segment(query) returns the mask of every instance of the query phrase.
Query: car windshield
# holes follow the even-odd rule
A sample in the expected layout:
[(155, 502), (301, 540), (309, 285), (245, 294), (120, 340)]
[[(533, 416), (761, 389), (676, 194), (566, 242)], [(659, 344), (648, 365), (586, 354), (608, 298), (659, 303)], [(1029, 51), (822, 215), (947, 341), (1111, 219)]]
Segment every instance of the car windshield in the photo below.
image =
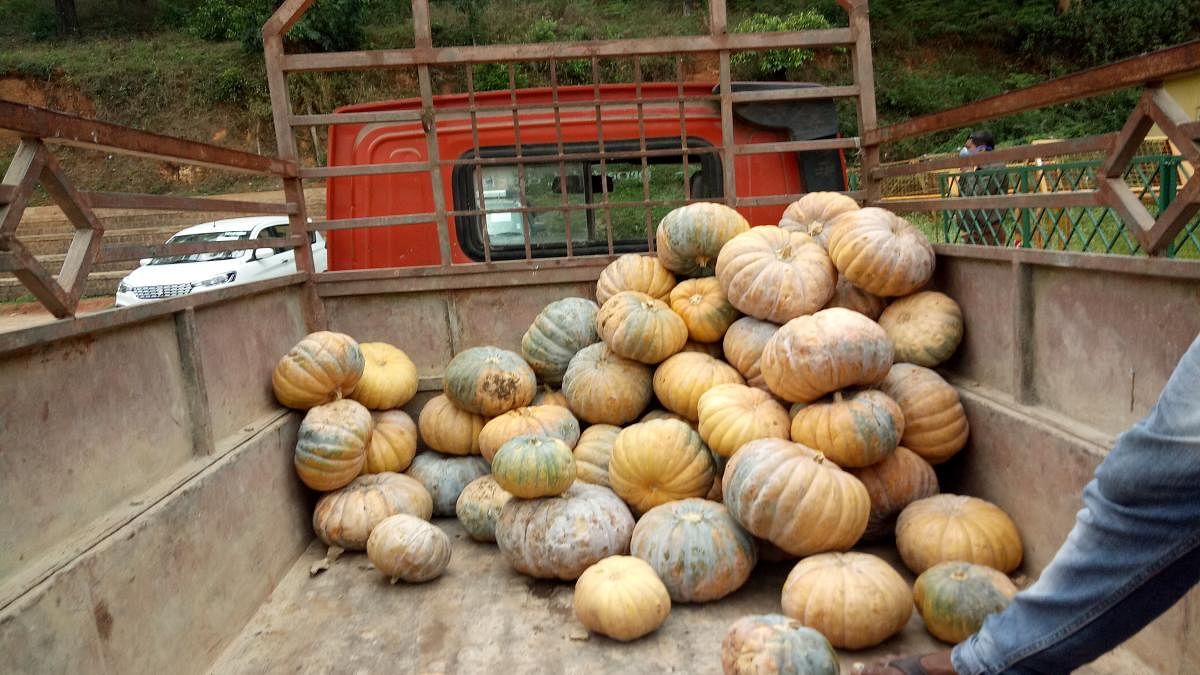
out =
[[(147, 265), (162, 265), (195, 262), (202, 262), (231, 259), (239, 257), (246, 252), (242, 250), (232, 251), (201, 253), (153, 258)], [(248, 239), (250, 231), (220, 231), (194, 234), (176, 235), (169, 240), (168, 244), (193, 243), (218, 242)]]

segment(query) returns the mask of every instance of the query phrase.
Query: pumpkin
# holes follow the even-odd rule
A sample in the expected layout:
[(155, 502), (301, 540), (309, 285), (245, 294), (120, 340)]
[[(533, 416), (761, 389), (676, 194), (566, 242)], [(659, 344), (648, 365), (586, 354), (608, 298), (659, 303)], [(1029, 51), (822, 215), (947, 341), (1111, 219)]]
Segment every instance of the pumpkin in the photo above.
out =
[(684, 498), (705, 496), (711, 489), (715, 467), (709, 451), (696, 431), (686, 424), (675, 420), (656, 420), (628, 426), (620, 432), (614, 445), (609, 466), (609, 479), (613, 491), (628, 503), (635, 512), (643, 513), (660, 504)]
[(779, 674), (814, 675), (840, 675), (838, 653), (821, 633), (785, 616), (774, 614), (744, 616), (732, 625), (722, 643), (721, 656), (724, 675), (775, 675)]
[(724, 360), (724, 354), (721, 342), (705, 343), (688, 340), (680, 352), (695, 352), (702, 353), (720, 360)]
[(576, 582), (573, 603), (575, 615), (588, 630), (623, 642), (637, 639), (658, 629), (668, 616), (671, 606), (671, 600), (663, 583), (643, 560), (630, 556), (616, 555), (604, 559), (587, 568)]
[(975, 497), (947, 494), (941, 494), (912, 502), (900, 513), (896, 528), (896, 545), (906, 566), (918, 575), (940, 562), (956, 560), (988, 566), (1005, 573), (1013, 572), (1021, 562), (1023, 550), (1018, 530), (1010, 517), (996, 505)]
[(828, 245), (830, 255), (840, 275), (856, 286), (874, 295), (886, 297), (904, 296), (919, 290), (931, 278), (935, 263), (933, 248), (925, 235), (906, 220), (885, 209), (868, 207), (855, 211), (849, 211), (834, 219)]
[(834, 392), (833, 396), (801, 407), (793, 417), (790, 428), (791, 440), (817, 450), (843, 468), (868, 466), (883, 460), (895, 450), (903, 433), (905, 420), (899, 405), (885, 394), (877, 390)]
[(546, 405), (559, 406), (569, 409), (569, 404), (564, 394), (560, 391), (552, 389), (549, 385), (543, 385), (535, 395), (531, 405), (536, 406)]
[(728, 459), (745, 443), (760, 438), (788, 438), (789, 421), (787, 411), (768, 393), (760, 389), (738, 384), (722, 384), (709, 389), (700, 397), (697, 407), (700, 436), (717, 455)]
[(441, 575), (449, 565), (451, 554), (451, 546), (449, 538), (442, 530), (426, 521), (407, 514), (398, 514), (384, 520), (372, 531), (367, 543), (367, 555), (373, 565), (394, 583), (399, 580), (411, 583), (420, 583), (434, 579)]
[(913, 607), (913, 596), (908, 584), (898, 572), (882, 559), (866, 553), (851, 552), (847, 553), (825, 553), (800, 560), (786, 578), (782, 593), (782, 603), (784, 614), (822, 633), (834, 647), (855, 650), (877, 645), (902, 630), (910, 618)]
[(957, 391), (936, 372), (920, 366), (898, 362), (878, 387), (899, 405), (905, 417), (905, 429), (900, 443), (934, 465), (945, 462), (964, 447), (969, 434), (969, 425)]
[(432, 497), (418, 481), (404, 474), (386, 472), (360, 476), (340, 490), (325, 495), (317, 502), (312, 519), (313, 529), (321, 541), (328, 546), (337, 546), (347, 550), (365, 550), (370, 532), (386, 518), (403, 512), (427, 520), (432, 516)]
[(837, 390), (857, 385), (870, 386), (883, 380), (892, 364), (893, 352), (890, 340), (879, 325), (861, 314), (840, 308), (832, 308), (792, 320), (779, 329), (763, 349), (761, 368), (767, 385), (772, 392), (790, 402), (811, 402)]
[(693, 424), (698, 421), (698, 404), (701, 396), (715, 386), (722, 384), (744, 384), (744, 380), (737, 370), (726, 363), (696, 352), (676, 354), (665, 361), (656, 369), (653, 379), (653, 389), (659, 401), (669, 410), (684, 417)]
[(313, 407), (306, 414), (299, 427), (294, 455), (294, 466), (302, 482), (316, 491), (331, 491), (345, 486), (361, 473), (366, 457), (366, 450), (372, 431), (371, 413), (360, 404), (349, 399), (340, 399), (333, 402)]
[(429, 492), (434, 502), (434, 516), (451, 517), (455, 515), (456, 502), (465, 486), (477, 478), (490, 472), (488, 464), (481, 456), (454, 456), (444, 455), (434, 452), (421, 452), (415, 457), (407, 470), (408, 474), (422, 483)]
[(895, 352), (895, 361), (912, 363), (932, 368), (947, 360), (959, 346), (963, 332), (963, 319), (961, 309), (955, 301), (944, 294), (933, 291), (924, 291), (896, 300), (883, 311), (879, 318), (879, 323), (892, 339)]
[(600, 340), (596, 332), (596, 316), (600, 306), (590, 300), (576, 297), (569, 297), (549, 303), (537, 316), (521, 340), (521, 352), (540, 382), (555, 385), (560, 384), (570, 359), (581, 349)]
[(914, 602), (927, 630), (936, 638), (952, 644), (962, 642), (980, 629), (987, 616), (1004, 610), (1018, 591), (1014, 583), (1005, 575), (992, 568), (960, 561), (947, 561), (929, 568), (917, 578), (913, 590)]
[(329, 331), (318, 331), (306, 336), (282, 357), (273, 371), (272, 384), (276, 399), (286, 407), (305, 410), (330, 402), (348, 395), (356, 386), (364, 371), (365, 361), (359, 345), (351, 336)]
[(625, 504), (610, 489), (577, 481), (560, 496), (536, 499), (512, 499), (503, 507), (495, 529), (497, 545), (516, 571), (533, 577), (569, 580), (576, 579), (591, 565), (609, 556), (627, 553), (634, 524), (634, 520)]
[(766, 345), (779, 328), (777, 325), (750, 317), (743, 317), (734, 322), (726, 333), (723, 342), (723, 350), (726, 360), (737, 369), (746, 380), (746, 384), (764, 390), (768, 390), (761, 368), (761, 358)]
[(861, 313), (873, 320), (877, 320), (888, 304), (885, 299), (862, 290), (858, 288), (844, 278), (839, 278), (835, 287), (834, 293), (825, 308), (840, 307)]
[(727, 463), (722, 481), (724, 502), (735, 519), (752, 534), (768, 540), (792, 555), (805, 556), (826, 551), (846, 550), (857, 542), (865, 529), (870, 511), (869, 495), (862, 483), (810, 448), (781, 439), (767, 438), (752, 441), (742, 446)]
[(446, 367), (444, 377), (444, 392), (456, 406), (468, 412), (489, 417), (493, 417), (518, 407), (526, 406), (532, 401), (536, 385), (535, 375), (529, 365), (516, 353), (494, 347), (486, 346), (471, 348), (457, 354)]
[(504, 505), (511, 499), (512, 495), (501, 487), (492, 475), (486, 475), (475, 479), (466, 485), (456, 501), (455, 513), (460, 523), (472, 539), (482, 542), (495, 542), (495, 526)]
[(607, 424), (620, 425), (635, 420), (647, 406), (653, 394), (651, 372), (648, 367), (635, 361), (618, 356), (605, 344), (599, 343), (583, 349), (573, 358), (564, 377), (563, 390), (571, 411), (580, 419), (593, 424)]
[(719, 599), (738, 589), (746, 582), (757, 560), (754, 539), (738, 525), (721, 503), (693, 498), (661, 504), (647, 511), (638, 521), (633, 531), (630, 548), (632, 555), (647, 562), (666, 586), (672, 600), (678, 602), (706, 602)]
[(716, 267), (716, 276), (733, 306), (741, 312), (759, 319), (781, 324), (799, 316), (810, 314), (822, 309), (832, 296), (837, 278), (833, 264), (824, 248), (806, 234), (786, 231), (774, 226), (759, 226), (735, 237), (721, 250)]
[(486, 422), (482, 416), (467, 412), (457, 407), (446, 395), (442, 394), (430, 399), (422, 408), (418, 418), (418, 426), (421, 437), (429, 448), (442, 453), (454, 455), (480, 454), (479, 436)]
[(914, 501), (938, 494), (939, 488), (937, 477), (933, 467), (918, 455), (900, 445), (891, 455), (878, 463), (862, 468), (849, 470), (866, 486), (871, 502), (871, 514), (863, 539), (867, 541), (890, 537), (894, 534), (896, 517), (906, 506)]
[(418, 373), (415, 365), (405, 352), (387, 343), (375, 342), (359, 344), (365, 366), (362, 374), (350, 397), (372, 410), (388, 410), (398, 408), (409, 402), (417, 392), (418, 384)]
[(626, 254), (619, 257), (611, 263), (601, 272), (596, 289), (596, 300), (601, 306), (614, 295), (623, 291), (638, 291), (666, 303), (671, 291), (676, 286), (676, 278), (656, 257), (638, 254)]
[(720, 341), (729, 327), (740, 315), (729, 301), (716, 278), (706, 277), (686, 280), (677, 285), (670, 294), (669, 303), (671, 309), (683, 319), (690, 339), (702, 343), (716, 343)]
[(622, 428), (612, 425), (598, 424), (590, 426), (584, 430), (573, 451), (576, 462), (578, 480), (606, 487), (610, 486), (608, 469), (613, 446)]
[(692, 426), (692, 423), (681, 415), (666, 410), (658, 409), (654, 409), (643, 415), (639, 421), (644, 422), (667, 419), (676, 420)]
[(580, 425), (569, 409), (558, 406), (527, 406), (507, 412), (488, 421), (479, 434), (479, 447), (481, 455), (490, 462), (503, 444), (509, 440), (518, 436), (527, 435), (545, 436), (562, 440), (569, 449), (574, 447), (580, 436)]
[(521, 435), (505, 442), (492, 460), (492, 472), (498, 484), (515, 497), (527, 499), (560, 495), (576, 480), (576, 464), (570, 448), (560, 439), (541, 436)]
[(618, 355), (647, 364), (655, 364), (680, 351), (687, 340), (688, 332), (685, 322), (664, 303), (637, 291), (624, 291), (613, 296), (601, 308), (597, 315), (597, 331), (605, 343)]
[(391, 410), (372, 413), (373, 429), (366, 451), (366, 458), (362, 473), (367, 474), (375, 474), (385, 472), (402, 472), (408, 467), (416, 453), (417, 437), (417, 427), (407, 413), (401, 410)]
[(811, 237), (825, 249), (828, 244), (828, 239), (833, 221), (842, 214), (860, 209), (858, 203), (852, 198), (838, 192), (814, 192), (806, 194), (788, 206), (783, 213), (778, 226), (785, 230), (805, 233)]
[(677, 274), (689, 277), (700, 277), (713, 276), (717, 257), (723, 246), (734, 237), (750, 229), (749, 224), (737, 211), (725, 205), (711, 202), (697, 202), (673, 209), (658, 224), (656, 235), (656, 250), (658, 257), (666, 268)]

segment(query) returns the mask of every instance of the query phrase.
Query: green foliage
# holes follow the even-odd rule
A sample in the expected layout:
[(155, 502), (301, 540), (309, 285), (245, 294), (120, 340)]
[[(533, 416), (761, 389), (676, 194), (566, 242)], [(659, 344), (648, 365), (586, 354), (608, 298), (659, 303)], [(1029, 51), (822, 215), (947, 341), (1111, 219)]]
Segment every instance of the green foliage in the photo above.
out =
[(45, 0), (0, 0), (0, 16), (10, 17), (11, 23), (6, 27), (30, 38), (35, 41), (43, 41), (55, 36), (57, 29), (56, 18), (52, 3)]
[[(372, 0), (320, 0), (307, 13), (288, 33), (287, 40), (290, 47), (312, 51), (341, 51), (361, 48), (365, 42), (364, 26)], [(213, 41), (240, 41), (249, 52), (261, 50), (261, 27), (281, 2), (277, 0), (201, 0), (185, 23), (185, 30), (194, 36)]]
[(1193, 39), (1200, 33), (1200, 0), (1088, 0), (1074, 3), (1064, 15), (1056, 16), (1026, 8), (1016, 14), (1017, 33), (1022, 51), (1029, 56), (1038, 56), (1048, 52), (1076, 57), (1085, 65), (1097, 65)]
[[(740, 74), (748, 79), (785, 79), (787, 71), (801, 67), (813, 59), (814, 55), (813, 50), (803, 49), (789, 49), (758, 52), (740, 52), (733, 55), (731, 62), (738, 70)], [(738, 33), (795, 31), (828, 28), (831, 23), (821, 14), (814, 11), (804, 11), (799, 13), (791, 13), (784, 16), (757, 13), (739, 22), (734, 26), (733, 31)]]

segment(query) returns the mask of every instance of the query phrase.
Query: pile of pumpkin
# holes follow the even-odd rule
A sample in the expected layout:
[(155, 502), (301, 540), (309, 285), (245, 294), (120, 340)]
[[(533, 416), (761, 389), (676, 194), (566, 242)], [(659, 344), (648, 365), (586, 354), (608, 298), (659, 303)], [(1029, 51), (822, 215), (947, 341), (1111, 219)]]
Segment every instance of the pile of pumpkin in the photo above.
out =
[[(672, 210), (657, 227), (657, 256), (625, 255), (612, 262), (599, 277), (595, 299), (558, 299), (537, 315), (516, 352), (485, 345), (458, 353), (445, 368), (443, 393), (424, 404), (416, 424), (400, 409), (417, 392), (417, 369), (398, 348), (330, 332), (311, 334), (280, 360), (274, 375), (275, 394), (284, 405), (308, 410), (300, 428), (294, 464), (303, 483), (324, 493), (313, 514), (315, 532), (327, 545), (366, 552), (374, 566), (391, 578), (418, 583), (438, 576), (450, 562), (450, 541), (430, 516), (456, 516), (473, 539), (495, 542), (516, 571), (536, 577), (577, 580), (575, 614), (587, 628), (619, 640), (633, 640), (659, 628), (674, 602), (709, 602), (745, 584), (758, 560), (800, 558), (781, 591), (784, 614), (747, 617), (733, 626), (722, 649), (726, 672), (753, 672), (764, 665), (807, 659), (809, 672), (838, 672), (833, 647), (859, 649), (881, 643), (907, 625), (914, 603), (933, 635), (951, 643), (965, 638), (1016, 592), (1008, 577), (1023, 557), (1016, 526), (1000, 508), (974, 497), (940, 494), (933, 465), (946, 461), (965, 445), (969, 427), (957, 391), (932, 369), (952, 355), (963, 336), (962, 314), (953, 299), (926, 288), (934, 268), (934, 252), (922, 233), (887, 209), (863, 208), (839, 193), (811, 193), (788, 207), (779, 226), (751, 227), (735, 210), (708, 202)], [(885, 560), (850, 548), (894, 535), (903, 562), (919, 577), (914, 590)], [(417, 453), (417, 432), (429, 451)]]

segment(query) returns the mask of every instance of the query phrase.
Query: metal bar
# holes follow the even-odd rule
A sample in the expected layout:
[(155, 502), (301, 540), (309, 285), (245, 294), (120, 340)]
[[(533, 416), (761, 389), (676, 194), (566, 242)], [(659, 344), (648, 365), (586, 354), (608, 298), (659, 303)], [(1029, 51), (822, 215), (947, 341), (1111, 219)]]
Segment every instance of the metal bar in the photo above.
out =
[(934, 244), (934, 250), (938, 257), (962, 258), (1006, 262), (1017, 260), (1033, 265), (1056, 268), (1083, 270), (1109, 273), (1200, 281), (1200, 266), (1193, 260), (1176, 260), (1158, 257), (1114, 255), (1065, 251), (974, 245), (950, 244)]
[(290, 30), (303, 16), (312, 5), (315, 0), (285, 0), (266, 22), (261, 30), (264, 38), (281, 36)]
[[(432, 81), (429, 66), (425, 64), (419, 64), (417, 69), (422, 109), (423, 125), (426, 139), (427, 157), (430, 167), (430, 177), (437, 229), (440, 258), (442, 266), (452, 265), (452, 256), (442, 173), (438, 167), (440, 156), (437, 127), (433, 114), (434, 109)], [(432, 34), (428, 0), (412, 0), (412, 10), (414, 37), (414, 43), (417, 48), (432, 49)]]
[(737, 199), (735, 142), (730, 67), (730, 52), (726, 50), (719, 53), (719, 83), (721, 100), (720, 104), (721, 116), (721, 142), (723, 178), (723, 197), (725, 205), (732, 205)]
[[(475, 109), (475, 89), (473, 73), (474, 67), (470, 65), (465, 67), (468, 93), (469, 110), (472, 140), (473, 158), (479, 160), (481, 153), (481, 146), (479, 136), (479, 131)], [(486, 208), (486, 200), (484, 193), (481, 165), (475, 161), (472, 172), (476, 193), (475, 205), (480, 208)], [(480, 230), (480, 238), (483, 244), (485, 262), (491, 263), (492, 259), (490, 237), (487, 227), (486, 217), (476, 219)]]
[(287, 175), (295, 172), (295, 166), (284, 160), (156, 134), (4, 100), (0, 100), (0, 139), (39, 138), (45, 142), (121, 154), (202, 166), (230, 171), (268, 175)]
[(289, 118), (289, 125), (293, 127), (321, 126), (353, 124), (375, 124), (380, 123), (420, 121), (423, 117), (420, 110), (393, 110), (370, 112), (292, 115)]
[(367, 164), (347, 166), (305, 167), (299, 169), (299, 177), (306, 179), (329, 178), (360, 176), (430, 172), (433, 168), (429, 162), (404, 162), (400, 163)]
[(607, 208), (609, 204), (609, 198), (603, 120), (600, 98), (600, 82), (598, 60), (594, 55), (590, 60), (591, 65), (593, 88), (593, 96), (595, 100), (595, 115), (599, 156), (600, 172), (603, 178), (601, 182), (601, 206), (606, 207), (604, 211), (606, 222), (607, 249), (609, 255), (614, 255), (614, 239), (612, 213), (611, 208)]
[[(571, 100), (560, 101), (560, 108), (571, 110), (589, 108), (599, 103), (609, 110), (618, 109), (624, 106), (634, 106), (639, 102), (635, 98), (599, 98), (598, 93), (594, 99)], [(479, 105), (474, 108), (477, 113), (510, 113), (514, 108), (526, 112), (550, 112), (550, 107), (542, 103), (521, 106), (510, 104)], [(463, 113), (471, 110), (470, 106), (465, 107), (453, 106), (436, 110), (436, 116), (442, 119), (459, 119)], [(684, 100), (689, 103), (711, 103), (719, 101), (719, 95), (708, 94), (706, 95), (685, 95)], [(642, 102), (649, 101), (667, 103), (673, 102), (674, 98), (653, 95), (653, 90), (650, 96), (644, 98)]]
[(0, 183), (10, 188), (12, 195), (10, 202), (0, 208), (0, 249), (6, 249), (4, 238), (14, 234), (20, 223), (22, 215), (40, 176), (48, 155), (46, 148), (38, 139), (22, 139), (11, 160)]
[(626, 58), (634, 56), (656, 56), (728, 50), (747, 51), (792, 48), (808, 48), (849, 46), (855, 43), (850, 30), (845, 28), (769, 33), (726, 33), (703, 36), (670, 36), (634, 39), (593, 41), (576, 43), (547, 43), (512, 45), (462, 46), (325, 53), (296, 54), (286, 56), (282, 65), (286, 72), (306, 72), (340, 70), (357, 70), (426, 64), (439, 65), (529, 61), (544, 60), (552, 56), (565, 60), (599, 58)]
[(1107, 206), (1098, 190), (1079, 190), (1073, 191), (1050, 193), (996, 195), (988, 196), (947, 198), (943, 199), (883, 200), (880, 205), (897, 212), (956, 210), (1000, 210), (1026, 208), (1065, 208), (1103, 206)]
[(869, 143), (890, 142), (943, 130), (959, 128), (985, 120), (1102, 94), (1169, 78), (1194, 71), (1200, 61), (1200, 40), (1194, 40), (1184, 44), (1115, 62), (988, 98), (963, 106), (915, 118), (862, 134)]
[[(511, 101), (514, 107), (512, 113), (512, 127), (516, 149), (515, 158), (518, 180), (518, 187), (521, 205), (527, 205), (526, 181), (525, 166), (521, 141), (520, 126), (517, 108), (517, 98), (515, 78), (515, 64), (508, 64), (509, 88)], [(525, 257), (527, 259), (532, 259), (530, 225), (527, 218), (522, 216), (522, 229)]]
[(101, 245), (104, 228), (89, 207), (80, 203), (78, 194), (53, 155), (47, 153), (41, 175), (41, 184), (76, 229), (57, 276), (57, 283), (65, 292), (74, 309), (86, 286), (87, 278)]
[(57, 318), (65, 318), (73, 316), (77, 303), (77, 298), (73, 301), (53, 277), (19, 241), (15, 240), (9, 242), (9, 253), (13, 259), (13, 275), (38, 299), (41, 304)]
[[(995, 150), (988, 153), (986, 157), (988, 163), (1005, 163), (1047, 157), (1092, 152), (1106, 152), (1111, 149), (1118, 136), (1117, 132), (1041, 144), (1031, 144)], [(874, 177), (879, 178), (919, 174), (942, 169), (974, 167), (981, 159), (977, 156), (968, 157), (947, 156), (879, 167), (871, 172)]]
[(577, 256), (573, 258), (553, 258), (530, 260), (519, 260), (499, 261), (488, 264), (482, 263), (461, 264), (448, 267), (432, 266), (385, 268), (324, 272), (318, 275), (319, 286), (355, 281), (380, 281), (392, 279), (437, 278), (476, 276), (485, 280), (491, 275), (513, 271), (533, 272), (555, 270), (562, 268), (604, 268), (614, 256), (600, 255), (598, 256)]
[(186, 401), (190, 419), (191, 435), (194, 453), (201, 456), (212, 455), (215, 451), (215, 442), (213, 430), (210, 404), (207, 391), (201, 345), (194, 308), (188, 307), (174, 315), (175, 327)]
[(688, 147), (688, 137), (686, 127), (686, 118), (685, 105), (683, 98), (685, 76), (682, 56), (676, 55), (676, 88), (679, 99), (678, 106), (678, 113), (680, 124), (680, 138), (682, 165), (684, 199), (691, 199), (691, 186)]
[(771, 154), (789, 152), (801, 152), (825, 150), (854, 149), (861, 148), (859, 137), (843, 138), (793, 141), (774, 143), (746, 144), (740, 145), (735, 148), (735, 155)]
[(733, 103), (769, 102), (776, 101), (792, 101), (831, 98), (847, 98), (860, 96), (860, 89), (856, 84), (846, 86), (831, 86), (795, 88), (760, 91), (735, 92), (732, 97)]
[(854, 83), (859, 89), (859, 95), (857, 99), (858, 133), (864, 147), (861, 156), (861, 188), (865, 193), (865, 203), (869, 205), (877, 203), (882, 197), (882, 183), (872, 177), (872, 172), (880, 164), (880, 150), (873, 138), (878, 126), (877, 117), (868, 5), (866, 1), (854, 0), (843, 3), (849, 14), (849, 23), (854, 42), (851, 66)]
[(1142, 95), (1120, 131), (1109, 153), (1097, 171), (1097, 178), (1121, 178), (1132, 159), (1139, 151), (1141, 142), (1152, 126), (1153, 121), (1149, 114), (1152, 98), (1152, 88), (1147, 88)]
[(0, 185), (0, 206), (6, 205), (12, 201), (17, 193), (16, 186)]
[[(441, 276), (424, 276), (392, 278), (387, 277), (329, 281), (321, 284), (320, 289), (323, 297), (338, 297), (364, 295), (404, 294), (458, 290), (490, 289), (527, 286), (539, 284), (574, 283), (594, 283), (602, 269), (613, 260), (614, 256), (541, 259), (534, 261), (518, 261), (528, 266), (522, 269), (500, 269), (481, 263), (470, 265), (456, 265), (453, 269), (469, 268), (472, 273)], [(547, 266), (542, 263), (573, 263), (577, 261), (587, 261), (585, 266)]]
[[(644, 202), (650, 202), (649, 165), (646, 154), (647, 146), (644, 106), (641, 102), (636, 105), (637, 114), (639, 149), (639, 156), (641, 168), (641, 178)], [(643, 214), (644, 224), (647, 240), (647, 249), (653, 253), (656, 247), (656, 243), (652, 211), (650, 207), (643, 207)], [(640, 57), (633, 57), (633, 64), (635, 87), (635, 97), (641, 100), (642, 94), (643, 77)]]
[(262, 248), (297, 248), (305, 246), (307, 239), (298, 235), (292, 235), (288, 237), (214, 242), (180, 243), (151, 245), (139, 244), (109, 244), (103, 247), (97, 258), (97, 263), (105, 263), (152, 258), (247, 250)]
[[(609, 159), (635, 159), (643, 156), (650, 157), (667, 157), (680, 155), (679, 151), (674, 148), (664, 148), (654, 150), (648, 149), (644, 152), (640, 150), (601, 152), (587, 152), (565, 153), (561, 155), (551, 154), (522, 155), (528, 164), (541, 163), (553, 163), (560, 160), (569, 161), (580, 161), (597, 160), (603, 157)], [(440, 161), (442, 166), (477, 165), (485, 166), (494, 165), (500, 165), (507, 166), (512, 164), (512, 156), (484, 158), (477, 161), (470, 159), (453, 159)], [(707, 146), (690, 148), (688, 152), (692, 154), (719, 154), (722, 150), (718, 147)]]
[(727, 34), (727, 13), (725, 0), (709, 0), (709, 30), (711, 34), (715, 36)]
[[(361, 217), (342, 219), (314, 219), (311, 224), (311, 230), (329, 231), (364, 228), (399, 226), (419, 224), (429, 224), (436, 221), (436, 213), (425, 213), (384, 216)], [(507, 209), (503, 211), (491, 211), (494, 212), (507, 212), (512, 209)]]
[(189, 211), (224, 213), (241, 213), (275, 215), (287, 215), (295, 210), (294, 205), (289, 203), (275, 203), (161, 195), (138, 193), (104, 192), (78, 192), (80, 201), (93, 209), (135, 209)]
[[(735, 208), (742, 207), (769, 206), (789, 204), (798, 199), (797, 195), (768, 195), (770, 196), (748, 197), (738, 198), (734, 204)], [(858, 201), (863, 198), (863, 191), (848, 191), (841, 193)]]
[(1200, 139), (1200, 121), (1193, 121), (1179, 126), (1180, 132), (1192, 140)]
[(11, 272), (22, 267), (17, 258), (13, 254), (6, 251), (0, 251), (0, 272)]
[(1171, 242), (1175, 237), (1200, 210), (1200, 179), (1193, 179), (1188, 182), (1173, 201), (1145, 231), (1144, 238), (1139, 236), (1144, 248), (1150, 252), (1157, 253)]
[(1164, 88), (1156, 88), (1151, 90), (1148, 113), (1172, 144), (1176, 147), (1183, 158), (1194, 166), (1200, 166), (1200, 150), (1193, 141), (1193, 136), (1182, 132), (1180, 128), (1189, 123), (1191, 119), (1170, 94)]
[[(562, 212), (566, 244), (566, 257), (573, 257), (573, 244), (571, 234), (569, 200), (565, 161), (560, 159), (558, 163), (560, 186), (560, 200), (563, 207)], [(549, 61), (553, 112), (554, 116), (556, 139), (556, 149), (560, 158), (564, 153), (564, 148), (558, 92), (557, 62), (552, 57)], [(580, 174), (581, 183), (590, 177)]]

